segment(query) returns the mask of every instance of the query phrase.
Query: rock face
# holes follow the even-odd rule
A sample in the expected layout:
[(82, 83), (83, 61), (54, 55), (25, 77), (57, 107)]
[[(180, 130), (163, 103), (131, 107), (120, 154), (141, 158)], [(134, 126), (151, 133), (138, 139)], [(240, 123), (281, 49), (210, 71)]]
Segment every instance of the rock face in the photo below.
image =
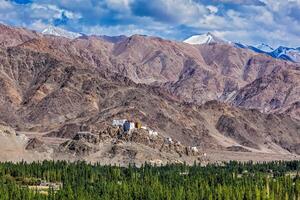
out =
[(27, 150), (32, 150), (42, 148), (42, 147), (44, 144), (42, 141), (36, 138), (33, 138), (29, 139), (29, 140), (25, 148)]
[[(240, 143), (241, 145), (252, 148), (259, 149), (259, 146), (251, 141), (252, 140), (256, 137), (258, 137), (257, 131), (253, 128), (248, 125), (248, 123), (242, 123), (237, 119), (233, 117), (222, 115), (219, 119), (216, 125), (216, 127), (219, 132), (224, 134), (225, 136), (230, 137), (234, 139)], [(250, 136), (250, 138), (245, 137), (245, 133), (248, 133)]]
[[(297, 64), (275, 59), (265, 55), (255, 53), (246, 49), (236, 48), (230, 45), (217, 43), (202, 45), (191, 45), (178, 42), (163, 40), (159, 38), (136, 35), (127, 38), (123, 37), (117, 41), (95, 36), (88, 37), (88, 36), (77, 38), (73, 40), (61, 37), (45, 36), (23, 29), (8, 27), (1, 25), (4, 34), (0, 37), (0, 42), (4, 43), (11, 40), (16, 40), (9, 43), (11, 48), (8, 53), (3, 52), (3, 61), (5, 66), (7, 61), (13, 64), (17, 60), (27, 66), (29, 60), (37, 60), (29, 57), (25, 61), (20, 57), (21, 53), (32, 52), (39, 53), (40, 59), (40, 63), (33, 63), (36, 65), (50, 65), (57, 61), (67, 62), (74, 66), (83, 66), (104, 71), (117, 73), (130, 79), (136, 83), (140, 83), (163, 86), (186, 102), (203, 103), (209, 100), (229, 101), (242, 106), (249, 107), (248, 102), (236, 102), (232, 97), (246, 86), (253, 87), (251, 83), (257, 79), (273, 76), (280, 76), (285, 77), (285, 81), (276, 83), (278, 87), (286, 88), (285, 86), (293, 87), (292, 91), (297, 91), (299, 84), (299, 64)], [(259, 107), (260, 110), (266, 110), (269, 112), (287, 111), (286, 106), (289, 107), (298, 100), (297, 96), (290, 96), (288, 100), (278, 108), (264, 108), (268, 102), (263, 102), (264, 105)], [(51, 85), (40, 88), (39, 94), (39, 98), (42, 98), (44, 92), (48, 90)], [(56, 60), (51, 62), (45, 59), (45, 54)], [(270, 94), (260, 93), (265, 98), (270, 98)], [(282, 91), (281, 96), (288, 95), (287, 91)], [(14, 60), (10, 62), (9, 56)]]
[(0, 45), (5, 47), (9, 47), (18, 45), (30, 40), (37, 38), (41, 36), (42, 35), (34, 31), (30, 31), (22, 28), (12, 27), (7, 26), (2, 24), (0, 24), (0, 31), (1, 29), (0, 36)]
[(60, 145), (60, 151), (66, 153), (70, 153), (74, 154), (74, 155), (79, 157), (86, 156), (93, 152), (93, 147), (87, 143), (86, 143), (82, 141), (72, 140), (74, 141), (68, 141)]
[(300, 81), (300, 69), (294, 68), (287, 69), (281, 66), (280, 66), (273, 71), (271, 73), (260, 78), (247, 85), (239, 90), (233, 99), (232, 103), (236, 106), (240, 106), (248, 108), (253, 108), (261, 110), (268, 113), (269, 112), (287, 113), (288, 114), (295, 118), (300, 119), (299, 107)]
[(59, 129), (46, 134), (44, 137), (51, 137), (68, 138), (72, 138), (77, 135), (77, 133), (81, 131), (80, 124), (70, 123), (72, 124), (66, 124), (64, 125), (60, 128)]
[[(38, 134), (38, 139), (54, 150), (52, 155), (64, 159), (76, 159), (76, 156), (91, 161), (103, 160), (108, 163), (128, 162), (152, 160), (173, 161), (183, 161), (197, 155), (192, 147), (199, 149), (199, 155), (205, 151), (212, 150), (216, 151), (231, 150), (231, 146), (238, 146), (250, 152), (285, 154), (299, 154), (299, 89), (299, 65), (274, 59), (270, 57), (224, 44), (192, 45), (151, 37), (136, 35), (111, 41), (100, 37), (88, 36), (71, 39), (43, 35), (23, 29), (8, 27), (0, 25), (0, 120), (17, 131), (24, 132), (30, 136), (34, 133)], [(132, 133), (130, 137), (120, 135), (122, 131), (110, 126), (113, 119), (128, 119), (141, 122), (159, 133), (159, 137), (154, 140), (141, 130)], [(171, 138), (174, 144), (165, 144), (165, 138)], [(63, 152), (67, 153), (71, 157), (63, 157)], [(120, 142), (115, 144), (113, 140)]]

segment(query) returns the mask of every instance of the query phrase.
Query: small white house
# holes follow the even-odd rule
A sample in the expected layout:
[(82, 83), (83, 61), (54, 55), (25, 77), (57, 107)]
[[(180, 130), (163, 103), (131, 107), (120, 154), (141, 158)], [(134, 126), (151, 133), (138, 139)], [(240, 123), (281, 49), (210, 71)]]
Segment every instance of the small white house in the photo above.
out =
[(172, 138), (169, 137), (165, 139), (165, 142), (169, 144), (172, 144), (173, 142)]
[(112, 125), (115, 126), (123, 126), (124, 124), (127, 120), (125, 119), (115, 119), (112, 121)]
[(159, 134), (157, 132), (150, 129), (148, 131), (150, 136), (157, 136)]
[(134, 122), (130, 122), (130, 130), (135, 129), (135, 123)]
[(196, 147), (191, 147), (191, 150), (196, 153), (198, 152), (198, 148)]

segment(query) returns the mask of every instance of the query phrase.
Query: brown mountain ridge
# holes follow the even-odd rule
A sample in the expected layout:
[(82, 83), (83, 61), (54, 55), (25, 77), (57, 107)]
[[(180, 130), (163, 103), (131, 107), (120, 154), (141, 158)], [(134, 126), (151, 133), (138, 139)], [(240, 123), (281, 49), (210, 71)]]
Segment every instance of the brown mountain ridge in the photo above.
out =
[[(194, 160), (201, 162), (235, 159), (246, 160), (298, 159), (297, 155), (300, 151), (299, 96), (300, 65), (280, 60), (223, 44), (203, 45), (191, 45), (154, 37), (135, 35), (113, 43), (97, 36), (83, 37), (72, 40), (66, 38), (42, 35), (28, 30), (0, 25), (0, 111), (0, 119), (6, 127), (12, 127), (18, 136), (11, 137), (11, 141), (17, 141), (18, 147), (10, 146), (3, 150), (8, 151), (23, 149), (25, 155), (15, 152), (10, 160), (19, 160), (25, 157), (28, 161), (41, 158), (98, 161), (105, 163), (127, 164), (131, 162), (141, 163), (147, 161), (158, 163), (185, 161), (192, 164)], [(125, 118), (140, 122), (158, 133), (155, 137), (146, 131), (137, 129), (130, 135), (125, 137), (121, 131), (111, 126), (112, 120)], [(79, 136), (84, 132), (90, 136)], [(24, 134), (23, 143), (19, 141)], [(8, 157), (0, 156), (2, 161)], [(26, 149), (27, 142), (30, 147)]]

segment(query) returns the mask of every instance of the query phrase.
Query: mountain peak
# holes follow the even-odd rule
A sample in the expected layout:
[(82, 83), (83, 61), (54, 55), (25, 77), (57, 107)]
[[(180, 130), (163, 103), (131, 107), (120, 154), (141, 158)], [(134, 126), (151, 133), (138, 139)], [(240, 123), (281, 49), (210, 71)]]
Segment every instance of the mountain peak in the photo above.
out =
[(263, 43), (262, 43), (258, 45), (256, 45), (256, 48), (261, 50), (265, 52), (270, 52), (274, 51), (274, 48), (267, 44)]
[(184, 42), (190, 44), (203, 44), (220, 43), (226, 43), (228, 42), (216, 36), (210, 32), (208, 32), (204, 34), (194, 35), (190, 37), (183, 41)]
[(262, 43), (258, 45), (254, 46), (241, 44), (242, 43), (235, 43), (235, 47), (246, 49), (249, 49), (257, 53), (260, 53), (268, 55), (274, 58), (285, 60), (293, 62), (300, 63), (300, 48), (292, 48), (288, 47), (280, 46), (277, 48), (276, 49), (269, 45), (265, 43)]
[(206, 35), (209, 36), (209, 35), (215, 37), (215, 35), (210, 32), (207, 32)]
[(56, 36), (65, 37), (70, 39), (74, 39), (83, 35), (78, 33), (68, 31), (64, 29), (50, 25), (46, 29), (42, 31), (42, 34), (52, 35)]

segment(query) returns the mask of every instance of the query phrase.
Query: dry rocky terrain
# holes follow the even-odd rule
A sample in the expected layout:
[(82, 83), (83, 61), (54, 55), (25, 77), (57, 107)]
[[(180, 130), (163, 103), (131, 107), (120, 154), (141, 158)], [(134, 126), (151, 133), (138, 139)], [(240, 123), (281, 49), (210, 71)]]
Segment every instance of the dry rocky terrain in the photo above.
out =
[[(66, 38), (44, 35), (24, 29), (0, 25), (0, 107), (1, 137), (7, 139), (0, 140), (1, 151), (0, 160), (16, 160), (62, 159), (75, 160), (79, 159), (107, 164), (122, 164), (135, 163), (140, 164), (146, 161), (158, 164), (169, 162), (213, 162), (231, 160), (254, 160), (259, 161), (277, 159), (299, 159), (300, 151), (300, 65), (272, 58), (243, 49), (238, 49), (226, 44), (192, 45), (145, 36), (136, 35), (114, 39), (109, 37), (85, 36), (71, 40)], [(158, 132), (158, 136), (152, 137), (147, 130), (137, 129), (128, 134), (111, 125), (113, 119), (129, 119), (142, 122), (142, 124)], [(1, 134), (9, 129), (11, 134)]]

